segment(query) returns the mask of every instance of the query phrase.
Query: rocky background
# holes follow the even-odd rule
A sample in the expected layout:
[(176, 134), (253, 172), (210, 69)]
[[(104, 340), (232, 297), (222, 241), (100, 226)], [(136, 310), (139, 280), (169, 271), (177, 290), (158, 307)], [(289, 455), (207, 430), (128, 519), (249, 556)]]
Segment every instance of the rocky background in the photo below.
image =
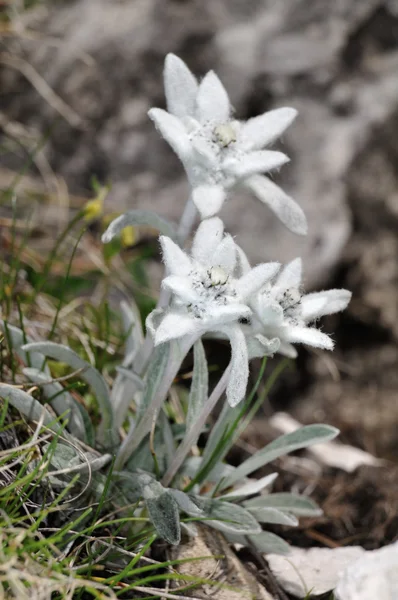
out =
[[(137, 207), (153, 208), (175, 220), (180, 215), (188, 190), (181, 166), (165, 142), (159, 138), (146, 114), (150, 106), (164, 106), (161, 74), (164, 55), (171, 51), (183, 58), (198, 76), (213, 68), (227, 87), (238, 118), (248, 118), (274, 107), (286, 105), (297, 108), (300, 116), (281, 142), (291, 161), (276, 178), (306, 211), (311, 229), (306, 240), (291, 235), (253, 197), (232, 197), (223, 215), (228, 227), (255, 262), (270, 258), (286, 261), (300, 254), (304, 259), (307, 288), (342, 286), (353, 290), (353, 300), (347, 312), (324, 326), (336, 332), (337, 350), (331, 355), (302, 352), (297, 371), (277, 394), (275, 404), (288, 408), (304, 422), (319, 420), (342, 427), (343, 437), (383, 457), (398, 457), (398, 47), (398, 4), (397, 0), (171, 0), (52, 0), (21, 16), (15, 15), (15, 35), (0, 35), (0, 127), (21, 127), (28, 136), (43, 131), (48, 138), (41, 165), (63, 177), (71, 194), (87, 195), (92, 175), (114, 184), (108, 200), (109, 210)], [(14, 154), (2, 153), (2, 169), (20, 169), (25, 162)]]

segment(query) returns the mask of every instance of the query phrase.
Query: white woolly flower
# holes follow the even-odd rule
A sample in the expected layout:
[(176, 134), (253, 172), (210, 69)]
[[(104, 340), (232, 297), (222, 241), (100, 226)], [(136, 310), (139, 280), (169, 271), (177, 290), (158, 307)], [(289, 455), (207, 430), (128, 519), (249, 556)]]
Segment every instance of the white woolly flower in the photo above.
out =
[(237, 184), (241, 184), (248, 188), (279, 217), (282, 222), (293, 232), (304, 235), (308, 230), (304, 213), (296, 203), (268, 178), (262, 175), (285, 164), (289, 159), (284, 153), (262, 149), (278, 138), (293, 121), (297, 113), (295, 109), (286, 107), (270, 111), (244, 122), (234, 120), (231, 116), (231, 108), (228, 94), (214, 71), (209, 71), (199, 84), (184, 62), (173, 54), (166, 56), (164, 75), (165, 89), (168, 111), (153, 107), (148, 113), (158, 129), (182, 161), (193, 189), (192, 198), (203, 219), (217, 214), (222, 206), (228, 190)]
[[(351, 298), (351, 292), (344, 289), (335, 289), (307, 294), (303, 294), (301, 289), (302, 269), (301, 259), (296, 259), (286, 265), (273, 282), (268, 282), (258, 293), (250, 303), (255, 316), (251, 320), (251, 333), (249, 337), (252, 341), (253, 334), (260, 337), (265, 348), (274, 347), (276, 351), (293, 358), (298, 354), (292, 344), (297, 343), (304, 343), (314, 347), (332, 350), (334, 345), (330, 336), (311, 326), (316, 320), (325, 315), (340, 312), (346, 308)], [(258, 352), (261, 347), (257, 345)]]
[(174, 339), (190, 336), (195, 339), (207, 332), (219, 332), (229, 338), (231, 345), (231, 354), (232, 368), (227, 390), (228, 401), (233, 406), (242, 400), (245, 394), (248, 377), (248, 352), (245, 338), (240, 321), (250, 317), (251, 311), (248, 305), (249, 299), (277, 273), (280, 265), (276, 263), (260, 264), (238, 279), (234, 277), (237, 258), (236, 246), (231, 236), (224, 234), (222, 221), (216, 216), (202, 222), (195, 235), (190, 257), (166, 235), (160, 237), (164, 261), (168, 275), (161, 284), (173, 293), (171, 307), (165, 312), (154, 311), (147, 319), (147, 326), (154, 336), (155, 345)]

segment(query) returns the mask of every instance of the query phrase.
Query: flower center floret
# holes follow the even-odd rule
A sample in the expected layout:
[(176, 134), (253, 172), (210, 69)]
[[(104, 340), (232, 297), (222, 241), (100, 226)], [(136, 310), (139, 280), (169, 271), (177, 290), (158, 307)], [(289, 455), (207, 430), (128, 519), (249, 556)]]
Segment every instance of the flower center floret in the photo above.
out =
[(193, 147), (196, 151), (198, 159), (190, 170), (193, 177), (192, 183), (195, 184), (196, 178), (199, 184), (207, 180), (209, 183), (222, 185), (226, 187), (231, 187), (234, 183), (234, 178), (224, 172), (222, 162), (227, 158), (239, 159), (243, 155), (239, 145), (239, 131), (240, 125), (238, 121), (228, 121), (221, 123), (213, 121), (206, 121), (203, 124), (191, 119), (186, 121), (186, 125), (189, 132), (189, 137)]
[(225, 270), (218, 266), (214, 266), (207, 269), (198, 265), (190, 274), (192, 286), (197, 292), (197, 302), (189, 304), (188, 309), (195, 318), (204, 318), (211, 307), (224, 306), (230, 303), (237, 303), (238, 299), (234, 284), (234, 280), (227, 274)]
[(275, 286), (268, 285), (262, 292), (264, 296), (272, 302), (276, 302), (282, 308), (284, 320), (287, 324), (297, 326), (304, 325), (304, 320), (302, 317), (302, 293), (298, 287), (291, 287), (282, 289)]

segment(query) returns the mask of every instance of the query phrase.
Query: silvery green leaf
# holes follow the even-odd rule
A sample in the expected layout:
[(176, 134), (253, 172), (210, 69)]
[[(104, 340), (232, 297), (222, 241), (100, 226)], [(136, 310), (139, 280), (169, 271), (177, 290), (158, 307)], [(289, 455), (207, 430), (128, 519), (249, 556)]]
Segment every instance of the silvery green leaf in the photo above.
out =
[(132, 382), (137, 389), (138, 390), (142, 390), (144, 387), (144, 383), (142, 379), (135, 373), (129, 369), (121, 366), (116, 368), (117, 372), (124, 376), (124, 377)]
[(143, 414), (148, 407), (154, 395), (162, 380), (167, 367), (170, 353), (170, 344), (166, 343), (159, 346), (155, 347), (148, 368), (145, 381), (145, 391), (140, 406), (140, 413)]
[(181, 510), (186, 513), (192, 516), (205, 516), (202, 508), (203, 502), (199, 497), (192, 495), (187, 494), (179, 490), (170, 488), (170, 492), (173, 496), (177, 502)]
[[(223, 479), (234, 473), (236, 467), (221, 462), (217, 463), (210, 473), (206, 476), (206, 481), (212, 483), (219, 483)], [(195, 477), (197, 473), (203, 465), (201, 457), (192, 456), (187, 459), (184, 463), (181, 470), (181, 474), (186, 475), (191, 478)]]
[(179, 511), (177, 502), (172, 495), (169, 490), (166, 490), (156, 497), (146, 499), (146, 504), (151, 521), (160, 537), (172, 545), (177, 545), (180, 543), (181, 535)]
[(195, 422), (201, 412), (208, 397), (208, 367), (203, 344), (200, 339), (194, 344), (194, 367), (190, 391), (187, 418), (187, 431), (189, 431)]
[[(130, 366), (135, 354), (143, 344), (144, 338), (139, 310), (136, 305), (122, 301), (120, 305), (122, 319), (124, 332), (127, 336), (126, 340), (125, 359), (123, 362), (123, 366)], [(130, 361), (127, 362), (126, 358), (130, 358)]]
[(57, 470), (61, 470), (76, 466), (78, 466), (81, 462), (81, 457), (75, 448), (62, 443), (58, 443), (51, 452), (51, 450), (49, 443), (46, 447), (50, 450), (50, 463), (53, 468)]
[(241, 407), (239, 406), (232, 408), (228, 403), (224, 403), (220, 414), (216, 422), (212, 428), (203, 453), (201, 461), (203, 467), (209, 460), (218, 446), (226, 431), (235, 420), (241, 411)]
[(306, 235), (308, 229), (306, 217), (300, 206), (279, 187), (275, 184), (267, 177), (256, 174), (244, 180), (244, 185), (250, 189), (256, 196), (260, 200), (271, 209), (287, 228), (294, 233), (301, 235)]
[(82, 369), (80, 375), (92, 388), (95, 394), (100, 410), (102, 419), (97, 431), (98, 441), (106, 447), (116, 446), (119, 442), (118, 435), (113, 423), (112, 408), (110, 402), (110, 394), (108, 386), (101, 374), (93, 367), (74, 352), (69, 347), (51, 342), (39, 342), (24, 345), (22, 349), (26, 351), (38, 351), (49, 357), (66, 363), (73, 369), (77, 370)]
[(287, 511), (299, 516), (313, 517), (322, 515), (323, 511), (318, 507), (316, 503), (306, 496), (289, 493), (276, 493), (258, 497), (248, 500), (243, 504), (249, 509), (256, 508), (269, 507), (276, 508), (282, 511)]
[(38, 352), (31, 352), (27, 353), (21, 349), (25, 343), (32, 343), (33, 339), (28, 336), (24, 336), (23, 330), (13, 326), (2, 320), (0, 320), (0, 327), (5, 335), (6, 339), (10, 339), (12, 347), (25, 364), (44, 372), (50, 376), (50, 371), (45, 362), (45, 356)]
[[(254, 517), (250, 513), (249, 511), (238, 505), (215, 499), (201, 498), (200, 495), (197, 499), (198, 503), (202, 500), (202, 507), (203, 513), (202, 517), (206, 519), (206, 524), (221, 531), (240, 534), (249, 534), (261, 532), (261, 527)], [(188, 511), (185, 511), (189, 514), (195, 515)]]
[(177, 502), (169, 490), (166, 489), (148, 473), (140, 472), (135, 474), (136, 480), (136, 484), (140, 487), (142, 496), (145, 502), (151, 521), (159, 535), (169, 543), (174, 545), (179, 543), (181, 537), (179, 511)]
[(154, 212), (140, 209), (136, 209), (127, 212), (113, 220), (108, 227), (102, 236), (102, 243), (108, 243), (125, 228), (129, 226), (145, 225), (153, 228), (172, 239), (176, 240), (177, 238), (176, 230), (172, 224)]
[(263, 507), (261, 508), (249, 508), (250, 513), (255, 517), (258, 522), (263, 523), (277, 524), (295, 527), (298, 525), (298, 521), (296, 517), (290, 513), (284, 512), (275, 508), (267, 508)]
[(65, 414), (68, 410), (68, 420), (67, 429), (77, 438), (81, 440), (88, 441), (86, 437), (85, 425), (81, 413), (76, 405), (78, 404), (74, 399), (62, 386), (59, 382), (53, 382), (51, 376), (35, 368), (31, 368), (25, 367), (22, 372), (33, 382), (40, 384), (47, 383), (41, 387), (43, 394), (55, 411), (59, 416)]
[(62, 429), (60, 425), (42, 405), (30, 395), (22, 390), (6, 384), (0, 384), (0, 397), (7, 401), (16, 408), (30, 420), (39, 421), (43, 418), (43, 423), (52, 430), (57, 432)]
[(291, 452), (333, 439), (338, 435), (339, 430), (331, 426), (320, 424), (309, 425), (304, 426), (293, 432), (279, 437), (238, 466), (235, 472), (224, 481), (222, 485), (222, 489), (229, 487), (244, 477), (248, 475), (272, 461)]
[[(158, 423), (159, 429), (161, 434), (164, 447), (164, 451), (163, 454), (165, 466), (165, 470), (169, 467), (172, 462), (176, 450), (176, 446), (175, 441), (169, 419), (163, 411), (161, 411), (159, 416)], [(155, 447), (155, 452), (158, 454), (156, 446)]]
[(255, 547), (259, 552), (264, 553), (272, 553), (286, 555), (290, 553), (290, 546), (283, 539), (276, 535), (270, 532), (262, 531), (261, 533), (254, 535), (249, 535), (248, 539)]
[(279, 475), (276, 473), (272, 473), (260, 479), (251, 481), (239, 488), (235, 489), (227, 494), (223, 495), (222, 498), (225, 499), (227, 498), (233, 501), (232, 499), (240, 499), (252, 495), (260, 493), (263, 489), (271, 485)]

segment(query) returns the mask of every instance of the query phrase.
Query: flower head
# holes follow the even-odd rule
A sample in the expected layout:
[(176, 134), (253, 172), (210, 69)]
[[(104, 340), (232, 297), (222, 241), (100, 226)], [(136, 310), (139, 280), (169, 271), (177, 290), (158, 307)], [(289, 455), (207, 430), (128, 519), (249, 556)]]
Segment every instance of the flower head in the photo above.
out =
[(275, 339), (279, 340), (279, 352), (293, 358), (298, 354), (292, 344), (297, 343), (303, 343), (315, 347), (332, 350), (334, 345), (330, 336), (320, 331), (312, 325), (316, 320), (325, 315), (339, 312), (345, 309), (351, 299), (351, 293), (344, 289), (335, 289), (307, 294), (303, 294), (301, 281), (302, 277), (302, 268), (301, 259), (296, 259), (286, 265), (272, 282), (267, 282), (250, 303), (255, 316), (251, 321), (251, 326), (254, 333), (261, 336), (264, 344), (275, 343)]
[(233, 366), (227, 390), (227, 396), (230, 404), (235, 405), (243, 398), (246, 390), (248, 374), (248, 353), (241, 322), (250, 317), (252, 312), (248, 304), (250, 298), (276, 274), (279, 268), (279, 263), (261, 264), (245, 273), (242, 277), (236, 278), (234, 275), (237, 263), (237, 248), (231, 236), (224, 235), (223, 224), (219, 218), (213, 217), (202, 222), (195, 235), (190, 257), (166, 235), (160, 238), (164, 260), (168, 274), (161, 284), (173, 293), (171, 308), (165, 313), (153, 313), (148, 317), (147, 325), (154, 335), (155, 345), (174, 339), (190, 336), (194, 339), (208, 332), (219, 332), (228, 337), (231, 344)]
[(244, 122), (233, 119), (228, 94), (216, 74), (210, 70), (199, 84), (184, 62), (170, 53), (166, 58), (164, 76), (168, 112), (157, 108), (150, 109), (149, 115), (162, 135), (166, 139), (183, 163), (192, 188), (192, 198), (203, 219), (219, 212), (226, 197), (226, 192), (237, 184), (241, 184), (248, 188), (279, 217), (288, 228), (299, 234), (305, 234), (307, 228), (305, 216), (300, 207), (276, 185), (262, 174), (282, 166), (289, 160), (284, 153), (262, 149), (280, 136), (296, 117), (296, 110), (288, 107), (270, 111)]

